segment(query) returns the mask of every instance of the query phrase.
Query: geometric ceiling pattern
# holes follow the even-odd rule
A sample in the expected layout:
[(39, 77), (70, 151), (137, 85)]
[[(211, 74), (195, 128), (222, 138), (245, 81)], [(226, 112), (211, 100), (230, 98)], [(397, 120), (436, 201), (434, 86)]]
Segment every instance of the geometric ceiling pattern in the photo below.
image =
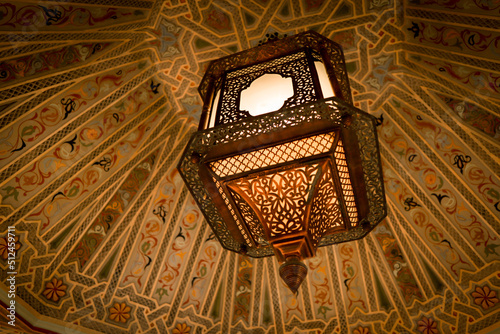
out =
[[(488, 333), (500, 325), (500, 4), (494, 1), (390, 0), (244, 0), (163, 0), (67, 0), (63, 1), (14, 1), (0, 4), (0, 299), (5, 309), (15, 299), (16, 327), (10, 326), (6, 311), (1, 313), (0, 329), (14, 333), (375, 333)], [(222, 249), (175, 169), (188, 139), (197, 128), (202, 102), (196, 91), (209, 61), (255, 46), (269, 34), (290, 35), (313, 29), (343, 46), (355, 105), (376, 117), (389, 216), (362, 240), (319, 248), (316, 257), (305, 261), (310, 273), (295, 296), (279, 278), (276, 258), (251, 259)], [(15, 280), (15, 298), (8, 293)], [(9, 262), (9, 254), (15, 254), (15, 263)]]

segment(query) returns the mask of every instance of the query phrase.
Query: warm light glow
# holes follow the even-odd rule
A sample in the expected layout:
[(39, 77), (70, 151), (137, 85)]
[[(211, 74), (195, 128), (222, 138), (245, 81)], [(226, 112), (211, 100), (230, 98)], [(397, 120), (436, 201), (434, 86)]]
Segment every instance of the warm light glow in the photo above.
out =
[(248, 111), (250, 115), (255, 116), (278, 110), (282, 107), (286, 99), (294, 95), (292, 79), (290, 78), (285, 78), (277, 74), (266, 74), (253, 81), (249, 87), (241, 92), (240, 109)]
[(335, 139), (335, 132), (330, 132), (305, 138), (274, 146), (218, 160), (210, 163), (209, 165), (212, 169), (219, 177), (223, 177), (274, 165), (328, 152), (331, 148)]
[(347, 211), (351, 222), (352, 226), (356, 226), (358, 221), (358, 214), (357, 212), (353, 189), (352, 188), (351, 179), (348, 168), (342, 141), (339, 141), (338, 145), (335, 151), (335, 155), (338, 171), (339, 180), (340, 180), (345, 202)]
[(220, 88), (216, 93), (212, 102), (212, 107), (210, 113), (209, 128), (211, 128), (215, 126), (216, 117), (217, 113), (216, 112), (218, 105), (220, 97)]
[(335, 96), (325, 67), (323, 63), (319, 61), (315, 61), (314, 63), (317, 72), (323, 96), (324, 99)]

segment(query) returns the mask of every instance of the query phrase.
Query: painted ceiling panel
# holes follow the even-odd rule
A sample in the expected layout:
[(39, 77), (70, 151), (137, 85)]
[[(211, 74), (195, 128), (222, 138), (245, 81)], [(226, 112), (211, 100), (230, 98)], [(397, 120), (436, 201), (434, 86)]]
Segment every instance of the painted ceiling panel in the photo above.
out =
[[(15, 301), (15, 322), (2, 310), (0, 328), (7, 333), (348, 333), (488, 333), (500, 327), (500, 30), (500, 5), (493, 2), (461, 0), (409, 0), (404, 3), (390, 0), (302, 1), (258, 0), (230, 1), (208, 0), (104, 1), (98, 0), (28, 1), (0, 3), (0, 285), (0, 301), (5, 309)], [(255, 46), (274, 36), (292, 35), (312, 28), (343, 46), (355, 106), (376, 116), (389, 216), (363, 240), (319, 248), (315, 257), (306, 261), (309, 273), (296, 296), (280, 280), (276, 258), (252, 259), (223, 249), (175, 169), (185, 146), (196, 129), (203, 103), (196, 90), (210, 61)], [(10, 275), (15, 277), (15, 300), (11, 291)], [(9, 263), (9, 253), (15, 254), (15, 263)]]

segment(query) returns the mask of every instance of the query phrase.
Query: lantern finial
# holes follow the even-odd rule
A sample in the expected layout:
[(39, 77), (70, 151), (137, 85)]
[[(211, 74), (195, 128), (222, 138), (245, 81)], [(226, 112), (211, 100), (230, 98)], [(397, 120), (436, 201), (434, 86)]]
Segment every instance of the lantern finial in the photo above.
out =
[(307, 268), (305, 264), (300, 261), (298, 257), (294, 256), (287, 258), (285, 262), (280, 266), (279, 271), (280, 276), (292, 292), (296, 294), (298, 289), (304, 280), (307, 274)]

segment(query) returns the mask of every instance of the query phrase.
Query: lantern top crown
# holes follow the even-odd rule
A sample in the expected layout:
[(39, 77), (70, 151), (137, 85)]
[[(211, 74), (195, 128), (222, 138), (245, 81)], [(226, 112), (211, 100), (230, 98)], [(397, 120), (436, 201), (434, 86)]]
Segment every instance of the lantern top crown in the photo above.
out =
[[(261, 45), (226, 56), (212, 61), (208, 67), (198, 89), (203, 101), (207, 98), (209, 87), (219, 81), (224, 73), (232, 71), (241, 68), (263, 63), (273, 59), (285, 56), (303, 49), (309, 48), (319, 53), (328, 62), (332, 62), (336, 65), (330, 69), (334, 72), (331, 77), (336, 77), (337, 81), (348, 83), (347, 74), (343, 53), (341, 46), (318, 33), (311, 30), (295, 35), (285, 37), (281, 39), (273, 39)], [(336, 92), (336, 96), (343, 98), (347, 103), (352, 103), (350, 88), (348, 84), (340, 87), (339, 92)]]

